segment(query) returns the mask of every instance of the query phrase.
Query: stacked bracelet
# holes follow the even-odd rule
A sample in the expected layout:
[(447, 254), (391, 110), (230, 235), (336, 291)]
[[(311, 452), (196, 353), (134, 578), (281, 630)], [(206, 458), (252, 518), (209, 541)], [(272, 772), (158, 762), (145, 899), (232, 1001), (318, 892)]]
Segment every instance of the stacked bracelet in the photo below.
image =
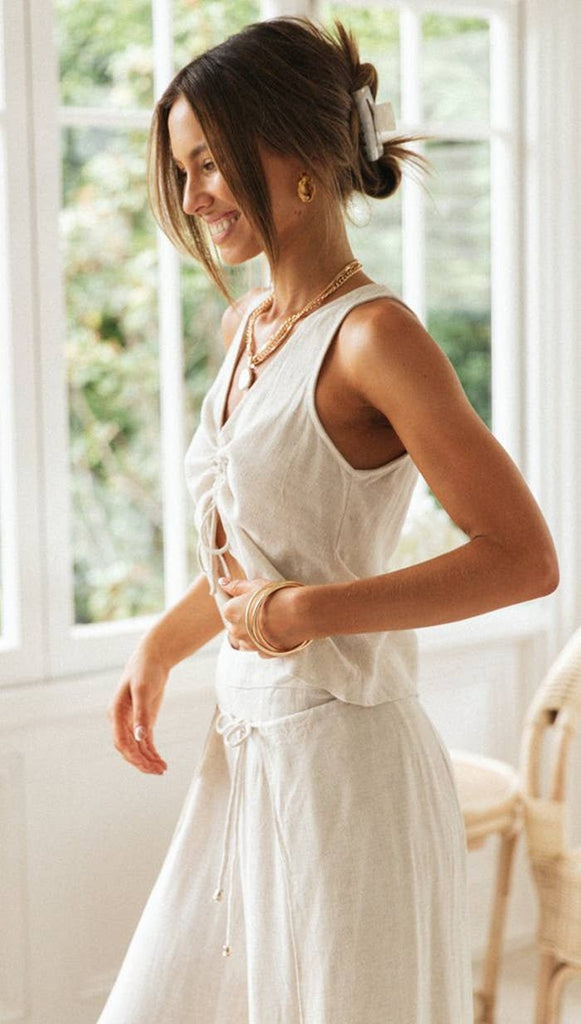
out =
[(290, 580), (282, 580), (267, 583), (253, 593), (246, 607), (245, 618), (246, 631), (256, 648), (263, 653), (273, 656), (284, 656), (300, 650), (312, 643), (312, 639), (305, 640), (294, 647), (286, 650), (281, 650), (273, 646), (264, 635), (261, 627), (259, 618), (261, 608), (270, 594), (279, 589), (296, 586), (305, 586), (301, 582)]

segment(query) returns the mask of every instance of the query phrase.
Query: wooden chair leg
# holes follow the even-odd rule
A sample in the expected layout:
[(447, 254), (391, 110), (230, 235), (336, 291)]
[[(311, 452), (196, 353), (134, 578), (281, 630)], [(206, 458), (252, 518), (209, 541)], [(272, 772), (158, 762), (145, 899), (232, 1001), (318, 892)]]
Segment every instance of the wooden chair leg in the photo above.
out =
[(549, 996), (551, 981), (558, 965), (557, 959), (552, 953), (546, 952), (541, 952), (538, 970), (535, 1024), (548, 1024), (549, 1004)]
[(580, 971), (579, 967), (565, 964), (561, 964), (552, 974), (549, 986), (547, 1005), (547, 1024), (560, 1024), (562, 1009), (562, 1001), (566, 982), (574, 977), (579, 978)]
[(494, 1024), (499, 969), (511, 876), (514, 854), (519, 832), (501, 833), (496, 876), (494, 899), (489, 928), (487, 947), (483, 968), (482, 982), (478, 992), (482, 1009), (481, 1018), (483, 1024)]

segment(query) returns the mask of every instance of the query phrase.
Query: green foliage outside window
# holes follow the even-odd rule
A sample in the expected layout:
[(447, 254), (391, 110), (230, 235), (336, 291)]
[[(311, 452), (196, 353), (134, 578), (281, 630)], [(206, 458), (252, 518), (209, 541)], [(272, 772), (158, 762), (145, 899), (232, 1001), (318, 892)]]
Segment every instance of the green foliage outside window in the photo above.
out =
[[(154, 222), (147, 205), (145, 189), (145, 130), (91, 127), (89, 114), (87, 127), (65, 127), (62, 136), (62, 209), (60, 231), (65, 280), (67, 369), (68, 373), (74, 569), (75, 621), (79, 623), (114, 620), (159, 611), (163, 606), (163, 545), (160, 482), (159, 366), (157, 308), (158, 272)], [(153, 96), (151, 4), (142, 0), (99, 0), (88, 5), (81, 0), (58, 0), (56, 7), (63, 105), (152, 110)], [(218, 332), (224, 300), (196, 268), (184, 265), (183, 284), (184, 357), (187, 398), (187, 435), (193, 431), (202, 398), (215, 373), (222, 354)], [(222, 0), (208, 3), (182, 2), (175, 5), (175, 70), (194, 56), (259, 15), (256, 3)], [(242, 275), (232, 271), (233, 290)]]

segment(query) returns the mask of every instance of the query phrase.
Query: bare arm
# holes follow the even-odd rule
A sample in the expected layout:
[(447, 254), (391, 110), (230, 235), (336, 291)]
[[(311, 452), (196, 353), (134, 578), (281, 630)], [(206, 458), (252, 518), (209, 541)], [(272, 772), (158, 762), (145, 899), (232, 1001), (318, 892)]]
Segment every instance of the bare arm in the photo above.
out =
[[(262, 608), (265, 633), (278, 647), (289, 647), (307, 637), (413, 628), (463, 619), (551, 593), (558, 584), (558, 565), (552, 539), (540, 510), (517, 467), (470, 406), (451, 364), (417, 318), (401, 305), (382, 302), (344, 323), (349, 332), (346, 351), (351, 377), (364, 400), (385, 415), (444, 508), (470, 539), (464, 546), (415, 566), (363, 579), (277, 591)], [(240, 607), (229, 601), (224, 610), (226, 620), (236, 625), (231, 635), (237, 640), (246, 640), (242, 612), (247, 599), (245, 583), (235, 580), (225, 588), (232, 597), (239, 597)]]
[(210, 595), (208, 580), (204, 574), (199, 574), (180, 600), (165, 612), (143, 638), (142, 643), (168, 670), (197, 651), (222, 630), (224, 625), (214, 597)]
[(441, 504), (469, 538), (467, 545), (409, 568), (353, 582), (305, 588), (305, 592), (294, 591), (301, 617), (313, 636), (427, 626), (465, 618), (550, 593), (558, 584), (558, 568), (554, 546), (543, 516), (518, 469), (469, 404), (451, 364), (417, 319), (399, 305), (381, 304), (370, 323), (362, 318), (352, 328), (351, 371), (363, 396), (387, 417)]

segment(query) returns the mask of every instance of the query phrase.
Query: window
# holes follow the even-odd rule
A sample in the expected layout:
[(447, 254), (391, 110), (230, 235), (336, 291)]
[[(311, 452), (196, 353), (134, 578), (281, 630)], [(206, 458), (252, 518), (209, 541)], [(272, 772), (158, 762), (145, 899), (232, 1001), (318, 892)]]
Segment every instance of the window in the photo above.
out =
[[(74, 600), (75, 624), (109, 622), (161, 611), (170, 592), (180, 593), (196, 567), (190, 530), (186, 530), (181, 463), (185, 435), (196, 419), (200, 401), (219, 358), (216, 324), (224, 303), (196, 266), (185, 266), (164, 245), (148, 207), (145, 188), (146, 137), (156, 89), (195, 54), (259, 15), (253, 2), (168, 6), (103, 0), (90, 4), (58, 0), (56, 5), (61, 92), (63, 190), (60, 229), (65, 281)], [(172, 69), (163, 67), (170, 44), (173, 48)], [(172, 492), (172, 505), (162, 506), (167, 486)], [(187, 536), (190, 540), (189, 566), (184, 559)], [(236, 276), (247, 277), (247, 267)]]
[[(26, 0), (4, 2), (1, 9), (7, 43), (2, 50), (2, 75), (11, 86), (6, 98), (0, 90), (0, 222), (12, 211), (12, 233), (2, 231), (0, 255), (2, 301), (0, 344), (2, 400), (0, 499), (0, 554), (4, 682), (120, 665), (153, 614), (181, 595), (197, 570), (192, 514), (183, 476), (183, 455), (195, 426), (201, 399), (223, 355), (218, 325), (225, 303), (198, 268), (181, 260), (155, 226), (145, 195), (145, 144), (154, 101), (177, 70), (193, 56), (261, 15), (256, 0), (189, 3), (157, 0), (44, 0), (32, 13)], [(260, 266), (247, 266), (228, 272), (236, 294), (260, 280)], [(29, 276), (28, 287), (23, 270), (12, 258), (19, 255)], [(36, 176), (26, 184), (29, 167)], [(21, 376), (27, 388), (14, 386)], [(26, 593), (17, 584), (26, 578)]]
[[(183, 479), (183, 455), (196, 424), (200, 402), (223, 356), (218, 323), (225, 303), (197, 267), (181, 259), (157, 230), (145, 198), (145, 143), (153, 102), (177, 69), (199, 52), (262, 15), (258, 0), (93, 0), (44, 0), (32, 10), (29, 0), (4, 0), (1, 8), (0, 137), (0, 384), (3, 415), (0, 424), (0, 616), (4, 683), (120, 665), (153, 615), (180, 596), (197, 570), (192, 510)], [(359, 2), (309, 4), (305, 12), (325, 22), (337, 15), (356, 29), (363, 55), (379, 66), (380, 99), (392, 99), (399, 127), (435, 136), (424, 148), (438, 172), (426, 181), (427, 193), (409, 178), (389, 202), (353, 205), (350, 237), (369, 274), (402, 294), (454, 361), (471, 401), (515, 457), (520, 454), (519, 333), (518, 204), (515, 197), (517, 76), (515, 6), (507, 0), (403, 4)], [(454, 527), (424, 492), (419, 496), (398, 556), (404, 563), (460, 541)], [(230, 272), (235, 293), (263, 280), (261, 260)], [(280, 12), (272, 0), (261, 9), (264, 17)]]

